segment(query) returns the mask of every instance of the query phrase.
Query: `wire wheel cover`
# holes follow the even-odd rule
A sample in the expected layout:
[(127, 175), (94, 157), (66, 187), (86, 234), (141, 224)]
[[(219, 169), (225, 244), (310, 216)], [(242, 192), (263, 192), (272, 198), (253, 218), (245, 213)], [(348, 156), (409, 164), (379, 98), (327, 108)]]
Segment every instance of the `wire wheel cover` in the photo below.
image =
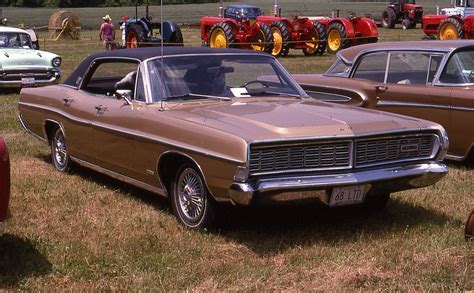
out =
[(68, 157), (64, 136), (61, 131), (59, 134), (57, 134), (55, 139), (53, 148), (54, 150), (54, 158), (58, 166), (62, 168), (66, 165), (67, 161), (67, 155)]
[(196, 171), (191, 168), (186, 168), (181, 174), (178, 180), (177, 188), (178, 202), (178, 207), (181, 211), (182, 215), (190, 222), (195, 222), (199, 221), (202, 217), (204, 213), (205, 209), (205, 199), (206, 195), (203, 183), (199, 175)]

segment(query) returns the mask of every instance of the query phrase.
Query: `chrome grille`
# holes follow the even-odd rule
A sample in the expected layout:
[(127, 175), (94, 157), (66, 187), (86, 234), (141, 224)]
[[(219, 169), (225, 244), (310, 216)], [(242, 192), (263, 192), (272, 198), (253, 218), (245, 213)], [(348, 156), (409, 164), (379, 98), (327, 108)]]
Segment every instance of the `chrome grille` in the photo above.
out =
[(54, 72), (52, 71), (36, 69), (35, 70), (21, 71), (22, 70), (14, 71), (5, 71), (1, 74), (5, 74), (4, 76), (0, 75), (0, 80), (11, 81), (20, 81), (25, 77), (34, 77), (36, 81), (37, 80), (47, 80), (51, 79), (54, 75)]
[(298, 144), (274, 145), (269, 144), (261, 145), (251, 145), (250, 150), (250, 162), (249, 167), (250, 175), (259, 175), (269, 173), (275, 173), (296, 172), (302, 170), (307, 170), (339, 168), (347, 168), (351, 166), (351, 141), (329, 142), (313, 142), (315, 141)]
[(361, 139), (355, 141), (355, 167), (362, 167), (370, 165), (390, 163), (391, 162), (398, 161), (430, 158), (433, 152), (433, 149), (435, 136), (430, 134), (420, 136), (412, 135), (413, 136), (394, 137), (370, 139)]

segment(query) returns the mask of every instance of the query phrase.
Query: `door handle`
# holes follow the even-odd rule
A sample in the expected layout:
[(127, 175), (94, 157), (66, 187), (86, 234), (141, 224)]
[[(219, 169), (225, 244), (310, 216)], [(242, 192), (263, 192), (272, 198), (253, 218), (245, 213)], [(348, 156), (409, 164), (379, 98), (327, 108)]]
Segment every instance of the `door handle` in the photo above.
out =
[(70, 97), (64, 97), (62, 100), (65, 106), (66, 106), (70, 105), (73, 101), (74, 99)]
[(388, 90), (388, 86), (384, 85), (375, 85), (375, 88), (377, 92), (384, 92)]
[(98, 113), (104, 113), (107, 109), (108, 108), (102, 105), (96, 105), (95, 108), (96, 109)]

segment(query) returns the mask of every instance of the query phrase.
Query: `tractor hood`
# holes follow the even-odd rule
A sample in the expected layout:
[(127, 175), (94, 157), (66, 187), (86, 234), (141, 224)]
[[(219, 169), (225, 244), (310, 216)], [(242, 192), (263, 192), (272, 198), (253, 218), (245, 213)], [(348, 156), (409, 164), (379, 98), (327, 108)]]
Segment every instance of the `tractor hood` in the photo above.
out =
[(4, 48), (0, 48), (0, 66), (3, 70), (12, 69), (17, 70), (23, 68), (53, 68), (52, 61), (53, 59), (60, 56), (55, 54), (43, 51), (30, 49), (22, 49)]
[(406, 10), (423, 10), (423, 7), (419, 5), (413, 4), (405, 4), (403, 6), (405, 11)]

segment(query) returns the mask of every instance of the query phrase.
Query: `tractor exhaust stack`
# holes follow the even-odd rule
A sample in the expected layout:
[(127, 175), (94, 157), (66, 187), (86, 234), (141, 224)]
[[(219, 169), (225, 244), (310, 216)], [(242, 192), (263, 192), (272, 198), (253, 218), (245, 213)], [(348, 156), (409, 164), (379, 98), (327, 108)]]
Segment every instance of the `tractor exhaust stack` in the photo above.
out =
[(225, 17), (224, 16), (224, 12), (223, 1), (221, 0), (220, 3), (218, 16), (221, 18)]
[(275, 3), (273, 8), (273, 12), (274, 16), (278, 17), (281, 16), (281, 10), (279, 9), (278, 0), (275, 0)]

